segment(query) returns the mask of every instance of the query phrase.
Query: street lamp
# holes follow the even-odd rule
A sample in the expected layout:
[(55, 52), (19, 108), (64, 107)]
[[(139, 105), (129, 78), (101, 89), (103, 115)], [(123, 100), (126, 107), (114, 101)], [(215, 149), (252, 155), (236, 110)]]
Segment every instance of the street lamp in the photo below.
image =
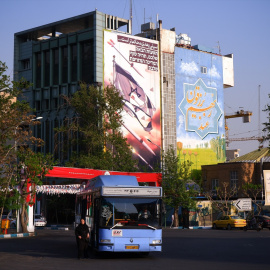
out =
[(0, 92), (10, 89), (7, 87), (3, 87), (5, 88), (0, 89)]
[[(14, 141), (15, 146), (14, 146), (15, 148), (15, 152), (17, 156), (17, 130), (21, 124), (22, 125), (25, 122), (23, 121), (19, 123), (15, 128), (15, 143)], [(21, 231), (20, 230), (20, 226), (21, 222), (20, 219), (19, 210), (17, 210), (17, 232)], [(21, 175), (23, 175), (23, 179), (22, 177), (21, 181), (20, 185), (21, 183), (20, 189), (22, 186), (23, 182), (27, 181), (26, 180), (24, 174), (25, 170), (24, 166), (21, 171)], [(40, 116), (35, 118), (34, 118), (30, 120), (30, 122), (33, 121), (37, 121), (42, 119), (44, 118)], [(17, 169), (18, 167), (18, 161), (16, 156)], [(27, 210), (30, 211), (30, 210), (31, 209)]]

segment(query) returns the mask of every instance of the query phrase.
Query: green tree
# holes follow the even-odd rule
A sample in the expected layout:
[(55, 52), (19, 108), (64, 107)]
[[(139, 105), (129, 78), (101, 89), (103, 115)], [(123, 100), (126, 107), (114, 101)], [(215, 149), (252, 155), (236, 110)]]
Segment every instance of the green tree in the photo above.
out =
[(31, 206), (35, 203), (36, 187), (42, 185), (42, 181), (45, 177), (49, 170), (52, 169), (53, 164), (53, 160), (51, 155), (45, 155), (41, 153), (37, 153), (33, 152), (30, 148), (25, 148), (27, 149), (22, 148), (17, 155), (19, 161), (18, 164), (18, 177), (17, 175), (20, 196), (19, 197), (19, 204), (21, 208), (20, 215), (20, 219), (23, 232), (27, 232), (27, 225), (29, 217), (28, 216), (27, 208), (29, 205)]
[(246, 183), (242, 185), (242, 190), (245, 196), (252, 199), (252, 201), (257, 207), (258, 215), (262, 210), (262, 205), (259, 201), (258, 203), (258, 197), (262, 192), (262, 185), (260, 184)]
[(236, 185), (229, 187), (229, 183), (227, 182), (223, 182), (221, 186), (215, 188), (215, 192), (211, 191), (213, 190), (203, 192), (204, 194), (212, 204), (213, 209), (215, 209), (219, 212), (222, 212), (224, 216), (225, 215), (229, 215), (231, 206), (230, 200), (238, 194), (239, 187), (238, 189)]
[(68, 165), (85, 168), (121, 171), (137, 171), (136, 162), (132, 157), (132, 150), (123, 136), (121, 129), (122, 123), (122, 118), (121, 113), (123, 109), (123, 103), (118, 91), (112, 86), (102, 89), (82, 83), (79, 90), (71, 97), (64, 97), (67, 107), (72, 109), (74, 113), (74, 117), (68, 120), (61, 128), (57, 130), (57, 136), (60, 133), (65, 134), (66, 139), (63, 146), (59, 145), (62, 149), (66, 146), (65, 152), (71, 148), (76, 150), (71, 153), (71, 158)]
[(171, 145), (168, 150), (164, 153), (162, 161), (162, 185), (164, 193), (164, 202), (174, 208), (174, 226), (177, 227), (179, 226), (179, 220), (178, 215), (179, 207), (181, 206), (186, 209), (191, 208), (195, 208), (196, 202), (194, 198), (197, 193), (196, 189), (194, 187), (194, 183), (190, 179), (190, 173), (191, 161), (185, 161), (178, 166), (179, 161), (174, 149)]
[[(6, 75), (7, 66), (0, 60), (0, 165), (0, 224), (4, 209), (22, 209), (21, 219), (23, 232), (27, 232), (28, 215), (25, 210), (31, 201), (28, 196), (34, 198), (35, 190), (35, 186), (41, 184), (42, 177), (47, 173), (47, 169), (51, 167), (52, 161), (50, 157), (44, 156), (35, 153), (31, 150), (31, 146), (35, 145), (40, 146), (42, 141), (32, 136), (31, 127), (39, 123), (32, 120), (37, 117), (31, 114), (31, 109), (27, 103), (23, 101), (18, 101), (17, 97), (22, 94), (22, 90), (29, 86), (27, 82), (23, 79), (18, 82), (11, 81), (9, 76)], [(32, 186), (32, 189), (27, 188), (27, 184)], [(25, 179), (22, 178), (22, 172), (25, 174)]]

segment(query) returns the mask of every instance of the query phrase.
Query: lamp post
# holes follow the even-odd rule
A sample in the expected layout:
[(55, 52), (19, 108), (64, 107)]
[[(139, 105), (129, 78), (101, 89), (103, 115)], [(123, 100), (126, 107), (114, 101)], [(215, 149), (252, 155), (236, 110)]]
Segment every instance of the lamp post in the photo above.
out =
[(7, 87), (3, 87), (5, 88), (0, 89), (0, 92), (10, 89)]
[[(28, 229), (30, 232), (34, 232), (34, 221), (33, 217), (34, 215), (33, 206), (28, 206), (28, 214), (29, 220), (28, 224)], [(25, 122), (23, 121), (22, 120), (15, 128), (15, 143), (14, 141), (15, 147), (15, 153), (17, 153), (17, 131), (20, 126), (21, 125)], [(23, 167), (21, 171), (22, 179), (21, 177), (20, 189), (21, 189), (24, 182), (27, 181), (27, 178), (25, 174), (25, 168)], [(20, 232), (21, 224), (19, 210), (17, 210), (17, 232)], [(44, 118), (40, 116), (30, 120), (30, 122), (35, 121), (37, 121), (42, 119)], [(16, 156), (16, 161), (17, 167), (18, 169), (18, 161)]]

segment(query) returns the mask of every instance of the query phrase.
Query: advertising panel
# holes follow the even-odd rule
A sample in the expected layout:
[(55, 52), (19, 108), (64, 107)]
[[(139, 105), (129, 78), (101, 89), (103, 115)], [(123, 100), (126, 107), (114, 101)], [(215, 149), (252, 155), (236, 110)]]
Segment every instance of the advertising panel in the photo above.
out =
[(124, 121), (122, 131), (128, 142), (131, 146), (135, 157), (139, 160), (140, 164), (144, 165), (150, 170), (154, 170), (154, 167), (159, 165), (160, 159), (161, 135), (160, 120), (160, 87), (159, 64), (159, 57), (158, 42), (156, 41), (109, 31), (104, 31), (104, 87), (114, 85), (119, 91), (123, 98), (124, 111), (123, 116)]
[(270, 204), (270, 170), (265, 170), (263, 171), (264, 177), (264, 181), (265, 197), (265, 205), (269, 206)]
[(222, 58), (221, 56), (200, 51), (176, 47), (175, 50), (175, 65), (176, 87), (176, 97), (177, 137), (177, 152), (181, 162), (189, 160), (192, 162), (192, 169), (200, 169), (200, 165), (214, 164), (225, 161), (226, 157), (224, 109), (223, 84), (223, 79)]

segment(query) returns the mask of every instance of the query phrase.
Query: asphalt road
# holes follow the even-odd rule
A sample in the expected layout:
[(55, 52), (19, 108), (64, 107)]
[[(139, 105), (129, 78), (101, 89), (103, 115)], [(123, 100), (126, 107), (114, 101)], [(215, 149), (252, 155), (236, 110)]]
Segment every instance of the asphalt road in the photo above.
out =
[(241, 270), (269, 269), (270, 265), (270, 230), (266, 229), (260, 232), (252, 231), (245, 232), (240, 230), (193, 230), (165, 229), (163, 232), (163, 252), (153, 253), (145, 258), (137, 256), (133, 254), (112, 254), (105, 256), (97, 256), (91, 254), (90, 259), (77, 261), (77, 252), (74, 234), (73, 230), (68, 231), (54, 230), (37, 230), (37, 236), (20, 238), (0, 239), (0, 270), (21, 269), (70, 269), (74, 270), (79, 269), (99, 269), (122, 270), (126, 269), (130, 270), (159, 269), (165, 270), (176, 269), (201, 270), (205, 269), (232, 270), (236, 269)]

